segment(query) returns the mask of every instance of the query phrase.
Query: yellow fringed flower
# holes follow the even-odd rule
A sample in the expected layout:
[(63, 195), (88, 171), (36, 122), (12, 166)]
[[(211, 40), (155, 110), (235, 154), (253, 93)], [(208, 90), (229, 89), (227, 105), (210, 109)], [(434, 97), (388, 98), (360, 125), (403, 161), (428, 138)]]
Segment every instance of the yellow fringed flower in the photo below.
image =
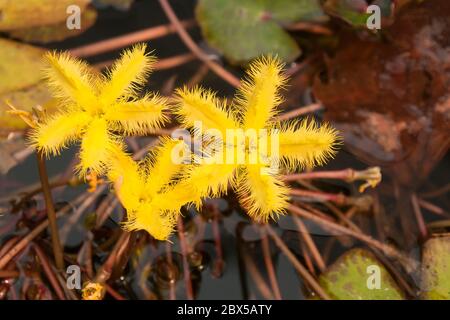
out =
[(99, 283), (95, 282), (88, 281), (90, 282), (86, 282), (83, 286), (82, 293), (82, 299), (85, 300), (102, 300), (105, 294), (105, 286)]
[[(272, 168), (274, 164), (290, 170), (324, 164), (335, 152), (335, 146), (339, 139), (336, 131), (327, 124), (319, 126), (310, 120), (292, 121), (286, 124), (279, 124), (277, 120), (278, 106), (283, 100), (279, 92), (287, 80), (282, 73), (282, 64), (275, 58), (263, 58), (252, 63), (247, 73), (249, 78), (244, 81), (230, 108), (226, 108), (226, 103), (218, 99), (212, 92), (199, 88), (189, 89), (185, 88), (177, 91), (177, 107), (176, 112), (181, 123), (188, 128), (193, 128), (197, 135), (201, 133), (195, 124), (201, 123), (202, 129), (209, 131), (205, 134), (209, 139), (210, 145), (221, 143), (220, 151), (205, 152), (210, 157), (225, 161), (205, 163), (190, 167), (185, 174), (183, 181), (192, 181), (191, 187), (202, 196), (217, 196), (226, 191), (229, 184), (236, 191), (241, 203), (251, 217), (264, 223), (271, 217), (283, 213), (288, 205), (289, 189), (282, 180), (281, 176)], [(235, 130), (259, 132), (263, 129), (267, 130), (266, 148), (270, 149), (271, 138), (276, 134), (278, 147), (273, 155), (269, 152), (263, 162), (251, 162), (252, 156), (261, 157), (260, 149), (254, 146), (263, 141), (259, 133), (253, 137), (248, 137), (243, 141), (224, 139), (229, 129)], [(243, 156), (235, 152), (232, 157), (235, 161), (229, 162), (226, 153), (238, 150), (245, 150)]]
[(185, 160), (189, 160), (191, 156), (186, 144), (182, 141), (166, 138), (161, 141), (160, 145), (153, 150), (147, 159), (137, 163), (127, 154), (117, 147), (113, 152), (108, 165), (108, 178), (114, 183), (117, 195), (127, 211), (127, 222), (123, 224), (127, 231), (138, 230), (146, 230), (157, 240), (166, 240), (172, 232), (179, 216), (180, 208), (184, 205), (190, 203), (196, 203), (200, 202), (200, 196), (194, 190), (178, 179), (185, 165)]
[(166, 119), (164, 112), (166, 108), (166, 100), (155, 94), (147, 94), (142, 98), (138, 98), (138, 90), (145, 84), (147, 76), (152, 68), (155, 58), (146, 53), (146, 44), (135, 45), (131, 50), (125, 51), (106, 76), (98, 76), (83, 62), (77, 60), (66, 53), (50, 53), (46, 55), (48, 66), (44, 73), (53, 95), (58, 101), (61, 111), (44, 119), (32, 130), (31, 139), (33, 145), (46, 154), (56, 155), (60, 153), (61, 149), (74, 142), (81, 140), (79, 173), (84, 176), (90, 171), (96, 174), (102, 174), (107, 166), (108, 158), (112, 150), (116, 150), (121, 145), (121, 138), (115, 135), (114, 132), (121, 132), (125, 134), (144, 134), (160, 127)]

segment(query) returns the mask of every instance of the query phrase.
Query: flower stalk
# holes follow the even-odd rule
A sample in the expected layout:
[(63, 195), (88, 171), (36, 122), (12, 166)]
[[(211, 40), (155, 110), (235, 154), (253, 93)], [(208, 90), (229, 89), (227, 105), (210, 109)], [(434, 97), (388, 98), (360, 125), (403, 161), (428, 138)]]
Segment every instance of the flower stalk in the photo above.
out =
[(52, 247), (55, 260), (55, 264), (58, 270), (61, 271), (64, 269), (64, 265), (63, 252), (59, 237), (58, 229), (56, 219), (56, 213), (53, 202), (51, 194), (51, 190), (48, 178), (44, 155), (41, 151), (37, 151), (37, 160), (40, 179), (45, 202), (49, 225), (51, 231)]

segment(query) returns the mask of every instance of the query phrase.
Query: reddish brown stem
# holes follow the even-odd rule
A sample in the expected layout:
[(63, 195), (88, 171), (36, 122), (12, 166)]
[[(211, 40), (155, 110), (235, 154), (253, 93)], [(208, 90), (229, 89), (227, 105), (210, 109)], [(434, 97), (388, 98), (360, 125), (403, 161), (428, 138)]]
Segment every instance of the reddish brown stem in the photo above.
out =
[(110, 254), (104, 264), (99, 269), (95, 278), (95, 282), (102, 284), (104, 284), (108, 281), (111, 276), (113, 268), (115, 263), (120, 260), (121, 256), (126, 253), (127, 248), (130, 240), (131, 233), (123, 231), (120, 236)]
[[(174, 68), (182, 65), (194, 60), (196, 56), (191, 53), (185, 53), (187, 54), (183, 54), (171, 57), (158, 60), (153, 66), (154, 70), (162, 70)], [(114, 62), (114, 60), (110, 60), (98, 63), (93, 66), (96, 69), (101, 70), (110, 67)]]
[(421, 194), (421, 198), (431, 198), (438, 197), (448, 192), (450, 192), (450, 183), (449, 183), (445, 185), (444, 186), (434, 190), (427, 192)]
[(305, 242), (299, 241), (301, 251), (307, 268), (311, 274), (312, 275), (314, 276), (315, 274), (315, 270), (314, 265), (310, 256), (309, 252), (308, 252), (304, 243)]
[(419, 203), (416, 194), (411, 195), (411, 201), (413, 208), (413, 209), (417, 223), (419, 230), (422, 239), (426, 239), (428, 232)]
[(319, 201), (330, 201), (335, 203), (339, 205), (344, 205), (348, 204), (348, 201), (346, 196), (342, 194), (334, 194), (326, 193), (318, 191), (314, 191), (298, 189), (291, 189), (290, 192), (291, 195), (315, 199)]
[(301, 107), (287, 112), (280, 115), (277, 118), (278, 121), (284, 121), (300, 116), (318, 111), (323, 109), (323, 107), (320, 103), (317, 103)]
[[(28, 192), (27, 194), (23, 196), (19, 202), (13, 206), (12, 211), (13, 212), (18, 212), (22, 207), (25, 202), (32, 198), (36, 195), (42, 192), (42, 186), (40, 186)], [(81, 180), (80, 180), (76, 178), (66, 178), (68, 179), (63, 179), (49, 183), (50, 190), (51, 189), (70, 185), (71, 186), (75, 186), (81, 183)]]
[(124, 297), (110, 286), (111, 285), (105, 284), (105, 288), (106, 292), (112, 296), (115, 300), (119, 300), (122, 301), (127, 299)]
[(187, 258), (188, 252), (187, 244), (184, 232), (184, 226), (181, 216), (178, 221), (178, 231), (182, 256), (184, 275), (186, 290), (187, 299), (192, 300), (194, 299), (193, 289), (192, 284), (190, 272), (189, 265)]
[(0, 278), (16, 278), (20, 276), (20, 272), (16, 270), (0, 270)]
[[(173, 262), (171, 251), (171, 244), (168, 240), (166, 243), (166, 254), (167, 260), (169, 265), (172, 266)], [(170, 281), (169, 284), (170, 288), (169, 289), (169, 299), (172, 300), (176, 300), (175, 283), (175, 281)]]
[[(74, 56), (83, 57), (87, 57), (96, 55), (128, 46), (135, 43), (142, 42), (166, 36), (176, 31), (175, 27), (171, 24), (167, 24), (153, 27), (124, 35), (105, 40), (75, 48), (70, 50), (70, 53)], [(185, 28), (190, 28), (196, 24), (194, 20), (189, 20), (187, 21), (180, 21), (180, 24)]]
[(254, 262), (249, 256), (248, 254), (244, 253), (243, 258), (245, 265), (248, 270), (248, 274), (250, 275), (257, 287), (259, 292), (263, 295), (264, 298), (268, 300), (272, 300), (274, 296), (273, 295), (269, 287), (263, 278), (257, 267)]
[(421, 207), (437, 215), (442, 216), (448, 216), (448, 215), (443, 209), (439, 207), (434, 204), (422, 199), (418, 199), (418, 203), (420, 206)]
[(219, 226), (219, 220), (220, 214), (219, 210), (216, 205), (212, 206), (213, 213), (213, 217), (212, 226), (215, 245), (216, 253), (217, 254), (214, 265), (213, 270), (213, 275), (217, 277), (219, 277), (222, 275), (224, 262), (223, 257), (221, 238), (221, 236)]
[(43, 268), (45, 274), (51, 285), (55, 291), (55, 292), (57, 296), (60, 300), (66, 300), (63, 290), (60, 286), (55, 274), (50, 263), (47, 258), (47, 257), (41, 248), (36, 244), (35, 245), (34, 243), (33, 248)]
[[(49, 220), (47, 219), (42, 222), (26, 235), (20, 240), (16, 242), (12, 248), (8, 252), (1, 256), (0, 261), (0, 269), (2, 269), (20, 252), (36, 237), (47, 228), (49, 224)], [(56, 214), (56, 219), (62, 215), (66, 212), (70, 210), (71, 206), (72, 205), (68, 205), (63, 208)], [(85, 198), (85, 194), (81, 194), (72, 204), (76, 204), (80, 202)]]
[(347, 235), (351, 236), (366, 243), (383, 252), (386, 256), (400, 260), (399, 261), (409, 273), (417, 269), (418, 265), (416, 261), (411, 259), (404, 254), (398, 251), (393, 247), (389, 245), (382, 243), (375, 239), (361, 232), (353, 230), (330, 221), (322, 218), (310, 212), (298, 207), (291, 204), (288, 208), (291, 212), (301, 217), (312, 221), (332, 231), (341, 233)]
[(209, 66), (209, 68), (219, 76), (233, 86), (237, 88), (240, 84), (240, 80), (232, 74), (221, 66), (213, 61), (200, 49), (187, 32), (176, 15), (172, 8), (167, 0), (159, 0), (160, 5), (168, 18), (173, 25), (184, 44), (189, 48), (195, 56)]
[(325, 263), (311, 236), (303, 222), (297, 217), (294, 217), (294, 222), (297, 226), (303, 239), (305, 242), (315, 261), (320, 271), (323, 272), (325, 271), (326, 267)]
[(317, 171), (307, 172), (295, 174), (290, 174), (283, 177), (284, 181), (289, 182), (298, 180), (317, 179), (321, 178), (328, 179), (335, 179), (347, 181), (351, 180), (354, 176), (354, 169), (343, 169), (345, 170), (329, 171)]
[(51, 233), (52, 244), (54, 257), (56, 266), (59, 271), (64, 270), (64, 265), (63, 252), (59, 237), (58, 229), (56, 219), (56, 215), (51, 194), (51, 190), (48, 178), (45, 162), (44, 156), (42, 152), (38, 151), (37, 153), (38, 167), (42, 189), (46, 206), (47, 215)]
[(330, 300), (329, 296), (319, 284), (316, 280), (300, 262), (292, 252), (286, 245), (278, 235), (274, 232), (270, 226), (267, 226), (266, 229), (269, 234), (273, 239), (275, 243), (285, 255), (308, 285), (323, 299)]
[(209, 71), (209, 67), (205, 64), (203, 63), (199, 68), (197, 71), (191, 78), (188, 82), (186, 86), (189, 88), (193, 88), (194, 87), (203, 80), (203, 79), (207, 74)]
[(277, 280), (274, 266), (273, 265), (271, 256), (270, 251), (270, 244), (266, 234), (263, 234), (263, 232), (259, 232), (261, 233), (261, 241), (264, 259), (272, 289), (274, 293), (275, 299), (280, 300), (282, 299), (280, 289)]
[(297, 23), (290, 24), (285, 26), (286, 29), (290, 31), (304, 31), (319, 34), (325, 35), (329, 35), (334, 34), (332, 30), (322, 25), (316, 24), (318, 23), (304, 22), (295, 22)]

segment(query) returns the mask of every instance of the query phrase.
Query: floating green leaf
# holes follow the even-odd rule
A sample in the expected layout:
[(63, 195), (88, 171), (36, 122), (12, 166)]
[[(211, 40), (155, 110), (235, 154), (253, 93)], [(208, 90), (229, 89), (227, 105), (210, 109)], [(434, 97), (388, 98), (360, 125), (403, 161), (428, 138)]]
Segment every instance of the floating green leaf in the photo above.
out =
[(0, 94), (17, 90), (29, 87), (35, 84), (41, 80), (41, 75), (40, 71), (43, 67), (42, 60), (43, 50), (39, 48), (0, 38)]
[(68, 17), (67, 8), (72, 5), (79, 6), (82, 12), (90, 2), (90, 0), (29, 0), (25, 1), (15, 0), (0, 0), (0, 31), (8, 31), (16, 29), (27, 28), (38, 26), (49, 25), (65, 21)]
[(20, 118), (6, 113), (9, 108), (5, 101), (9, 101), (19, 108), (24, 110), (31, 111), (32, 107), (46, 103), (51, 97), (42, 81), (40, 72), (43, 67), (42, 61), (43, 49), (27, 45), (4, 39), (0, 39), (0, 138), (7, 136), (10, 132), (25, 129), (27, 126)]
[(341, 19), (354, 26), (365, 27), (370, 14), (366, 13), (367, 4), (365, 0), (327, 0), (324, 5), (326, 12)]
[[(356, 27), (366, 27), (368, 18), (374, 13), (367, 13), (366, 11), (369, 1), (363, 0), (326, 0), (324, 4), (324, 8), (327, 13), (331, 15), (339, 18)], [(388, 23), (393, 21), (394, 11), (396, 12), (406, 5), (413, 2), (420, 2), (424, 0), (376, 0), (371, 2), (371, 5), (377, 5), (380, 9), (382, 23)]]
[(285, 30), (283, 30), (282, 25), (300, 21), (322, 21), (327, 18), (317, 0), (279, 0), (275, 1), (269, 0), (199, 0), (196, 10), (196, 15), (204, 36), (210, 45), (218, 50), (233, 64), (245, 64), (249, 61), (261, 55), (274, 54), (286, 62), (292, 61), (300, 55), (301, 51), (297, 44)]
[(435, 300), (440, 299), (450, 299), (450, 237), (446, 236), (447, 237), (438, 237), (428, 240), (423, 247), (422, 262), (422, 298)]
[(97, 11), (92, 8), (88, 8), (81, 14), (81, 29), (75, 29), (71, 30), (67, 28), (65, 21), (56, 24), (23, 29), (12, 30), (9, 35), (14, 38), (27, 42), (46, 44), (46, 43), (60, 41), (64, 40), (68, 38), (77, 36), (83, 33), (93, 26), (97, 18)]
[[(319, 278), (319, 282), (332, 298), (343, 300), (395, 300), (404, 299), (404, 295), (398, 287), (386, 269), (375, 257), (371, 252), (363, 249), (352, 249), (343, 255)], [(379, 275), (380, 288), (376, 288), (376, 277)]]

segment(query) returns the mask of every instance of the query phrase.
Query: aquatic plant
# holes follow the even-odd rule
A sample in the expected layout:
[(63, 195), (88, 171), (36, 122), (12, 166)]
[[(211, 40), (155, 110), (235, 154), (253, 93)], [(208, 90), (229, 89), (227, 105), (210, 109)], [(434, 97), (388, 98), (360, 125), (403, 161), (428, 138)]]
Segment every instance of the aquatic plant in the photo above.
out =
[[(195, 187), (200, 194), (206, 196), (211, 194), (217, 196), (225, 192), (229, 183), (235, 189), (242, 205), (251, 217), (259, 221), (266, 222), (269, 218), (284, 212), (288, 204), (289, 196), (289, 188), (283, 181), (279, 171), (272, 168), (283, 167), (289, 171), (323, 164), (334, 155), (339, 138), (337, 132), (326, 123), (318, 126), (312, 120), (294, 121), (280, 123), (277, 119), (278, 107), (282, 101), (280, 91), (286, 83), (286, 79), (282, 72), (282, 64), (275, 58), (268, 57), (257, 60), (251, 64), (247, 72), (248, 79), (243, 82), (230, 106), (225, 101), (218, 99), (213, 92), (200, 88), (189, 89), (185, 88), (177, 90), (178, 100), (176, 113), (180, 122), (188, 128), (193, 128), (196, 135), (200, 134), (197, 123), (207, 130), (207, 157), (216, 161), (204, 161), (200, 164), (190, 168), (187, 176), (195, 182)], [(230, 131), (244, 132), (245, 139), (223, 139), (230, 136)], [(262, 161), (251, 161), (252, 157), (262, 159)], [(268, 135), (263, 139), (262, 132)], [(243, 151), (239, 156), (239, 150)], [(232, 156), (226, 156), (231, 152)]]
[[(201, 155), (192, 152), (184, 142), (173, 139), (163, 139), (144, 161), (136, 162), (126, 153), (123, 141), (123, 135), (145, 134), (161, 126), (165, 119), (164, 110), (168, 109), (166, 100), (157, 94), (138, 97), (138, 92), (151, 68), (154, 58), (146, 54), (146, 45), (136, 45), (133, 49), (126, 51), (105, 76), (100, 76), (90, 71), (88, 66), (64, 53), (60, 54), (52, 53), (46, 55), (49, 66), (45, 71), (47, 81), (61, 110), (55, 115), (47, 117), (32, 127), (31, 141), (40, 153), (59, 154), (62, 148), (74, 141), (81, 140), (80, 163), (78, 167), (80, 174), (105, 174), (115, 187), (118, 196), (128, 215), (123, 225), (128, 230), (145, 230), (157, 239), (166, 240), (173, 230), (182, 207), (187, 204), (195, 204), (199, 208), (204, 197), (218, 197), (227, 191), (229, 184), (233, 187), (242, 205), (251, 217), (262, 222), (283, 213), (288, 205), (290, 190), (281, 177), (279, 166), (289, 171), (320, 165), (335, 154), (335, 147), (339, 139), (336, 131), (327, 124), (317, 125), (312, 120), (294, 121), (280, 123), (277, 119), (278, 107), (282, 101), (280, 91), (287, 81), (282, 72), (282, 64), (275, 58), (264, 58), (254, 61), (247, 72), (249, 78), (243, 81), (230, 107), (211, 91), (200, 88), (177, 90), (177, 105), (175, 111), (182, 125), (188, 128), (193, 128), (196, 136), (203, 135), (195, 124), (199, 123), (208, 131)], [(233, 135), (229, 136), (230, 132), (244, 133), (243, 140)]]
[(87, 64), (72, 57), (67, 53), (48, 53), (45, 58), (49, 65), (45, 70), (46, 80), (55, 99), (59, 110), (56, 114), (46, 117), (37, 123), (31, 134), (31, 140), (36, 149), (48, 155), (57, 155), (66, 146), (77, 141), (81, 141), (79, 173), (83, 176), (90, 171), (96, 174), (104, 174), (109, 155), (121, 145), (122, 137), (118, 132), (127, 135), (147, 133), (156, 128), (160, 127), (165, 120), (164, 111), (167, 107), (166, 100), (157, 94), (149, 94), (139, 97), (139, 89), (145, 84), (147, 76), (152, 68), (155, 58), (147, 53), (145, 44), (140, 44), (124, 52), (122, 56), (105, 76), (97, 74), (91, 70)]
[[(166, 240), (172, 232), (179, 216), (180, 208), (189, 203), (197, 203), (201, 200), (199, 195), (177, 178), (182, 172), (185, 166), (184, 162), (190, 158), (191, 154), (184, 142), (169, 138), (161, 139), (159, 146), (155, 147), (145, 159), (139, 162), (134, 161), (129, 155), (120, 150), (113, 152), (108, 164), (108, 177), (114, 183), (117, 195), (127, 211), (127, 219), (123, 224), (126, 230), (145, 230), (158, 240)], [(173, 152), (179, 153), (178, 161), (174, 162)]]

